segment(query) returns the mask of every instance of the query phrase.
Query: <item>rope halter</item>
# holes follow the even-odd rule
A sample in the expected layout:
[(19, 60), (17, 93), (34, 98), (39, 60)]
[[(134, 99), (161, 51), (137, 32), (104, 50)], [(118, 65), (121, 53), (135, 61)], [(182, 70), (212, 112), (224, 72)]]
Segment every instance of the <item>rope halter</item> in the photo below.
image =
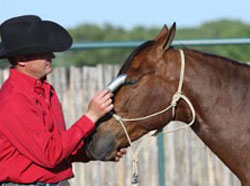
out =
[[(170, 105), (164, 109), (155, 113), (143, 117), (135, 118), (123, 118), (120, 116), (112, 112), (112, 116), (119, 122), (123, 129), (127, 138), (128, 142), (131, 147), (132, 159), (133, 172), (132, 176), (132, 186), (139, 186), (139, 182), (138, 159), (138, 155), (145, 145), (149, 143), (162, 129), (155, 130), (151, 136), (147, 136), (135, 149), (132, 145), (132, 142), (127, 130), (124, 124), (124, 122), (140, 121), (148, 119), (159, 115), (166, 112), (171, 109), (172, 109), (172, 117), (173, 119), (176, 113), (176, 107), (181, 99), (184, 100), (189, 107), (191, 111), (192, 115), (192, 119), (189, 124), (188, 124), (184, 126), (178, 127), (168, 131), (166, 131), (162, 132), (166, 134), (170, 133), (185, 129), (189, 127), (194, 123), (195, 119), (195, 111), (193, 106), (189, 99), (182, 93), (182, 88), (184, 80), (185, 64), (185, 58), (183, 50), (179, 50), (181, 58), (181, 66), (179, 83), (177, 92), (173, 95), (172, 100)], [(171, 122), (175, 122), (175, 120), (171, 120), (168, 124)]]

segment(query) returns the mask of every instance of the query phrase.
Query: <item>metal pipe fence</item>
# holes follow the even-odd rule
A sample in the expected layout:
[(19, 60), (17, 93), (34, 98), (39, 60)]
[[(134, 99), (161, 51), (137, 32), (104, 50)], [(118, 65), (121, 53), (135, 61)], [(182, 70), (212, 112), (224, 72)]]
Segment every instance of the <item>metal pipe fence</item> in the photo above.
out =
[[(177, 40), (173, 41), (173, 46), (179, 47), (184, 46), (203, 46), (222, 45), (246, 45), (250, 44), (250, 38), (232, 38), (230, 39), (214, 39), (186, 40)], [(146, 41), (120, 41), (112, 42), (108, 41), (110, 42), (90, 42), (78, 43), (74, 43), (71, 48), (71, 50), (88, 50), (93, 49), (122, 48), (131, 48), (139, 46), (141, 44)]]

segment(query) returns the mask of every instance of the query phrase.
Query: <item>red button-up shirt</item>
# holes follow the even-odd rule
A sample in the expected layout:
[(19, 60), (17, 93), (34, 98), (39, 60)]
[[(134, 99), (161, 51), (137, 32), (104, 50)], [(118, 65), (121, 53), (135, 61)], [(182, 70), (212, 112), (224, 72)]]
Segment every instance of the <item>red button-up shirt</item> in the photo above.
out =
[(83, 145), (83, 139), (90, 134), (94, 127), (94, 123), (84, 115), (68, 130), (65, 129), (65, 123), (63, 115), (62, 108), (55, 91), (46, 81), (37, 80), (14, 69), (11, 69), (9, 78), (3, 85), (0, 91), (0, 182), (5, 182), (10, 181), (20, 183), (32, 183), (37, 181), (51, 183), (56, 182), (73, 177), (71, 163), (74, 156), (79, 157), (78, 151)]

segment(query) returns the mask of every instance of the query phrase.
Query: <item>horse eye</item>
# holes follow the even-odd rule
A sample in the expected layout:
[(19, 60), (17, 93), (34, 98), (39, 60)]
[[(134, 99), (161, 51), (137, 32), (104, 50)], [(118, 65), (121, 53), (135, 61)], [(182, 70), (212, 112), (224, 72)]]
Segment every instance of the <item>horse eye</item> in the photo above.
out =
[(134, 78), (130, 80), (126, 80), (125, 85), (133, 85), (137, 83), (139, 81), (135, 78)]

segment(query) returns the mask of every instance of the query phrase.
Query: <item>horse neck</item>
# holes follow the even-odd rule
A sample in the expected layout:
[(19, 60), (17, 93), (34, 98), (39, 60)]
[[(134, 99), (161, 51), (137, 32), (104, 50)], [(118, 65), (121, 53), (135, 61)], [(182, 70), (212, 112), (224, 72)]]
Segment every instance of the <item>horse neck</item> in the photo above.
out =
[(196, 121), (193, 127), (193, 129), (198, 136), (224, 161), (241, 180), (250, 179), (250, 165), (249, 167), (250, 159), (250, 137), (249, 133), (250, 125), (250, 114), (248, 113), (250, 108), (250, 91), (248, 86), (250, 79), (250, 67), (237, 63), (225, 58), (210, 55), (190, 50), (185, 50), (186, 62), (186, 68), (184, 85), (183, 90), (184, 94), (190, 99), (194, 106), (196, 111)]
[[(250, 105), (246, 100), (250, 100), (250, 90), (248, 85), (250, 78), (250, 67), (232, 61), (228, 59), (190, 50), (185, 50), (186, 58), (186, 68), (184, 86), (183, 92), (187, 94), (194, 103), (197, 111), (197, 119), (206, 123), (211, 123), (210, 126), (221, 127), (219, 123), (227, 123), (226, 127), (235, 126), (229, 123), (240, 122), (248, 123), (250, 120), (250, 116), (248, 113), (248, 109)], [(238, 121), (239, 116), (243, 117), (244, 121)]]

